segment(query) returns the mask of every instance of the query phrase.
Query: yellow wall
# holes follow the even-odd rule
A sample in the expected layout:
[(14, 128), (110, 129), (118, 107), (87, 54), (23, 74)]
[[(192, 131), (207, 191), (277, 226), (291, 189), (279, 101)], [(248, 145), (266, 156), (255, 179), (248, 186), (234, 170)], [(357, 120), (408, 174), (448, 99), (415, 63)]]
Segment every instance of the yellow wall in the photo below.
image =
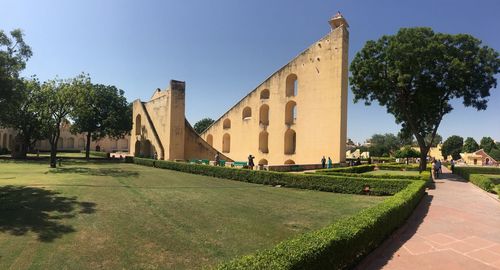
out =
[[(341, 16), (331, 20), (332, 28), (331, 32), (316, 42), (290, 62), (272, 75), (228, 111), (203, 133), (202, 137), (210, 142), (209, 136), (212, 136), (212, 145), (218, 150), (223, 152), (223, 135), (230, 136), (230, 151), (225, 154), (235, 160), (245, 161), (250, 153), (255, 156), (256, 164), (263, 160), (267, 160), (268, 164), (273, 165), (283, 164), (290, 159), (296, 164), (312, 164), (319, 163), (322, 156), (331, 157), (334, 163), (345, 162), (347, 122), (348, 44), (349, 34), (347, 28), (347, 23)], [(290, 130), (296, 131), (296, 143), (295, 154), (285, 154), (285, 133)], [(296, 102), (297, 116), (293, 124), (289, 125), (284, 122), (288, 102)], [(298, 89), (296, 96), (286, 96), (287, 77), (297, 75)], [(260, 134), (268, 133), (268, 153), (259, 150)], [(269, 106), (269, 124), (263, 124), (260, 115), (260, 109)], [(251, 118), (243, 119), (243, 110), (248, 107), (252, 110)], [(267, 99), (261, 99), (261, 93), (268, 90), (271, 96)], [(231, 123), (231, 128), (224, 128), (223, 123), (228, 118)]]

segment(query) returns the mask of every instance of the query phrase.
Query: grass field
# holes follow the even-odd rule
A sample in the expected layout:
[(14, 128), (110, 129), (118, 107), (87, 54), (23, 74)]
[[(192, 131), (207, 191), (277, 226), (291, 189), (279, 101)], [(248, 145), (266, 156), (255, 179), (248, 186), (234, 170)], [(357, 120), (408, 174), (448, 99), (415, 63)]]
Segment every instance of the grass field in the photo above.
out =
[[(76, 153), (64, 152), (58, 152), (57, 155), (57, 157), (65, 158), (84, 158), (85, 156), (85, 152)], [(28, 153), (27, 156), (31, 158), (39, 156), (38, 157), (46, 158), (50, 157), (50, 153), (48, 152), (42, 152), (37, 155), (38, 154), (34, 154)], [(90, 157), (95, 158), (100, 158), (100, 156), (92, 155), (94, 154), (90, 153)], [(6, 157), (8, 158), (12, 155), (8, 154), (5, 154), (7, 155), (0, 155), (0, 157)]]
[(363, 174), (378, 175), (399, 175), (414, 176), (418, 176), (420, 172), (416, 171), (408, 171), (390, 170), (374, 170), (376, 171), (371, 171), (363, 173)]
[(208, 177), (128, 164), (108, 163), (88, 163), (81, 162), (67, 162), (60, 169), (52, 170), (44, 163), (0, 162), (0, 269), (190, 269), (213, 265), (223, 260), (250, 253), (263, 248), (271, 247), (281, 241), (303, 232), (319, 228), (381, 201), (381, 197), (351, 195), (271, 187)]

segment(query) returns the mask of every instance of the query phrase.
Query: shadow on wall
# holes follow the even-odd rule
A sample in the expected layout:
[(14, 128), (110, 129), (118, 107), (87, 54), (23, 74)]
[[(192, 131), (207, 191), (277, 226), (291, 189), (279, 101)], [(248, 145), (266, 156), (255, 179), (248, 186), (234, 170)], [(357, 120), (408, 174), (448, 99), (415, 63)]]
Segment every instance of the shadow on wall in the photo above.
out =
[(62, 220), (76, 217), (79, 214), (90, 214), (94, 213), (96, 204), (91, 202), (78, 202), (75, 197), (67, 197), (59, 196), (58, 192), (39, 188), (20, 186), (5, 186), (0, 188), (0, 232), (5, 232), (13, 235), (20, 236), (24, 235), (30, 231), (38, 235), (38, 240), (44, 242), (50, 242), (57, 238), (61, 237), (65, 234), (75, 232), (75, 229), (71, 225), (63, 224)]
[(129, 171), (125, 170), (112, 168), (96, 169), (89, 168), (83, 167), (69, 167), (67, 168), (62, 168), (52, 169), (48, 171), (51, 173), (74, 173), (87, 175), (98, 176), (102, 176), (123, 177), (136, 177), (140, 174), (137, 172)]

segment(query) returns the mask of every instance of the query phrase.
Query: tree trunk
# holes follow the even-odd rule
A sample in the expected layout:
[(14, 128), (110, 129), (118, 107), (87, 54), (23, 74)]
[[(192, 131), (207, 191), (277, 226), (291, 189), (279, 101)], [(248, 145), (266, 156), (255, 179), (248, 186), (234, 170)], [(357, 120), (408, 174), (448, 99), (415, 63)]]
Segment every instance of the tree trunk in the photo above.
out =
[(86, 150), (85, 148), (86, 153), (85, 154), (86, 160), (89, 160), (90, 158), (90, 150), (91, 136), (91, 132), (88, 132), (86, 138)]
[(57, 160), (57, 140), (55, 143), (51, 143), (50, 163), (50, 167), (52, 168), (56, 168)]

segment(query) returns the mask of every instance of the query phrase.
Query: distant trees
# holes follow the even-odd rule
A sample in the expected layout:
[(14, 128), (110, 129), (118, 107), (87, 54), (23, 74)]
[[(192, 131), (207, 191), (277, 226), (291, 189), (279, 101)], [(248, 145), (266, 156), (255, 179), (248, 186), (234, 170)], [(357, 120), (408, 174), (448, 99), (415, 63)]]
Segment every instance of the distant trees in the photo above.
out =
[(389, 133), (384, 134), (375, 134), (369, 139), (370, 145), (368, 148), (371, 156), (380, 157), (387, 157), (392, 155), (402, 146), (399, 139), (396, 135)]
[(487, 153), (491, 152), (491, 150), (496, 148), (496, 146), (494, 140), (490, 137), (483, 137), (480, 141), (480, 149), (482, 149)]
[(457, 160), (460, 159), (460, 154), (462, 150), (463, 146), (463, 138), (459, 136), (455, 135), (448, 137), (444, 142), (441, 149), (442, 156), (446, 159), (447, 155), (451, 155), (453, 160)]
[(132, 114), (131, 107), (124, 95), (124, 91), (110, 85), (94, 84), (90, 83), (90, 79), (86, 79), (81, 86), (76, 88), (75, 98), (70, 116), (73, 121), (71, 129), (72, 133), (85, 133), (86, 137), (86, 158), (89, 159), (90, 147), (91, 140), (97, 140), (106, 136), (114, 138), (121, 138), (130, 132), (132, 125)]
[(211, 125), (214, 123), (214, 120), (210, 118), (204, 118), (195, 123), (194, 127), (193, 127), (198, 134), (200, 134), (205, 130)]
[(10, 37), (1, 30), (0, 31), (0, 124), (3, 122), (2, 117), (5, 113), (6, 107), (13, 99), (17, 87), (18, 89), (20, 82), (19, 77), (19, 73), (25, 68), (26, 62), (32, 55), (31, 48), (24, 42), (22, 30), (16, 29), (10, 32)]
[(477, 142), (471, 137), (467, 137), (465, 141), (464, 142), (462, 151), (466, 153), (472, 153), (478, 150), (479, 150), (479, 146)]
[(363, 99), (366, 105), (370, 105), (374, 101), (385, 107), (389, 113), (393, 114), (397, 123), (402, 125), (402, 132), (406, 134), (412, 134), (416, 139), (420, 148), (421, 156), (420, 170), (424, 170), (426, 166), (426, 157), (430, 148), (434, 143), (434, 138), (444, 116), (453, 110), (450, 100), (455, 99), (463, 99), (464, 106), (471, 106), (479, 110), (486, 110), (490, 88), (496, 87), (496, 80), (495, 75), (500, 72), (500, 62), (499, 53), (489, 47), (481, 45), (481, 41), (467, 34), (459, 34), (455, 35), (439, 33), (435, 33), (431, 28), (401, 28), (396, 35), (382, 36), (378, 41), (368, 41), (362, 49), (355, 56), (350, 66), (351, 76), (350, 80), (355, 102)]
[(408, 164), (408, 159), (411, 158), (416, 158), (420, 157), (420, 152), (412, 148), (412, 147), (408, 145), (406, 146), (405, 146), (401, 149), (396, 151), (394, 156), (397, 158), (406, 158)]

